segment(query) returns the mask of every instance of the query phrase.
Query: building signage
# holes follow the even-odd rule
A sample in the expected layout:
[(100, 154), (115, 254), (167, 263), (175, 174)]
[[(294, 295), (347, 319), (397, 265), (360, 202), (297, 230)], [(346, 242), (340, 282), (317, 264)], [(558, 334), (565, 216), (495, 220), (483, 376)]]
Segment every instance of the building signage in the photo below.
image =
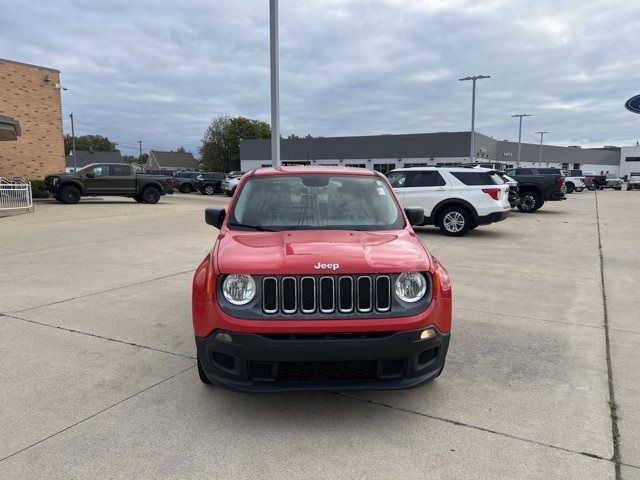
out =
[(626, 101), (625, 106), (631, 112), (640, 114), (640, 95), (637, 95), (633, 97)]

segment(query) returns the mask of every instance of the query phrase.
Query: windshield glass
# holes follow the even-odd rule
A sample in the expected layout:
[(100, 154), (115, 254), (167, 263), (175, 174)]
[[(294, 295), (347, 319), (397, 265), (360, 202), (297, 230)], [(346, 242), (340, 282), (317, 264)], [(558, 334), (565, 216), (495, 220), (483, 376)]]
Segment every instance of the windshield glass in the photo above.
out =
[(229, 220), (229, 228), (236, 229), (258, 227), (271, 230), (316, 229), (387, 230), (404, 228), (405, 223), (401, 212), (385, 182), (378, 178), (361, 176), (312, 174), (262, 177), (253, 177), (244, 184)]

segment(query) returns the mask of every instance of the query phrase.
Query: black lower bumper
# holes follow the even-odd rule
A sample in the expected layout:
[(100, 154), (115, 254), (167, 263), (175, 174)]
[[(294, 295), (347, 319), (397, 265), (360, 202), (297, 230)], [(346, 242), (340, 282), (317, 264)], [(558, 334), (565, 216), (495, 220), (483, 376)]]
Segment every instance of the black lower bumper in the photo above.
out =
[[(438, 376), (444, 366), (450, 335), (436, 332), (435, 336), (424, 340), (419, 339), (422, 330), (387, 333), (371, 332), (359, 334), (306, 335), (250, 334), (217, 331), (204, 338), (196, 337), (198, 357), (203, 369), (210, 381), (235, 390), (261, 392), (272, 392), (290, 390), (338, 390), (399, 389), (417, 386)], [(232, 341), (221, 341), (222, 333), (227, 333)]]
[(566, 200), (566, 196), (565, 196), (564, 192), (560, 191), (554, 191), (556, 192), (552, 192), (549, 199), (547, 200), (554, 201), (559, 201)]
[(477, 225), (483, 225), (497, 222), (501, 221), (505, 219), (510, 215), (510, 211), (506, 211), (494, 212), (487, 215), (475, 217), (477, 218), (475, 220)]

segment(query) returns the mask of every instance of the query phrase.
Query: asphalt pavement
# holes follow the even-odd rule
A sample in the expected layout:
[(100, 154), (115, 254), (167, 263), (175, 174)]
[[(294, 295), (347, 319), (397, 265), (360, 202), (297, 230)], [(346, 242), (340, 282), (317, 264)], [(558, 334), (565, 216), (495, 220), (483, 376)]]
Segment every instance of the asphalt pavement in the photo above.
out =
[(478, 228), (462, 238), (448, 238), (432, 227), (416, 228), (421, 239), (449, 271), (453, 281), (454, 319), (451, 345), (443, 375), (432, 383), (412, 390), (387, 392), (241, 394), (203, 385), (197, 378), (190, 309), (192, 273), (213, 244), (217, 231), (204, 223), (203, 207), (227, 205), (227, 197), (177, 194), (163, 198), (158, 205), (143, 205), (125, 198), (82, 200), (78, 206), (39, 201), (33, 213), (0, 219), (0, 479), (268, 478), (611, 479), (617, 478), (640, 479), (640, 299), (637, 286), (640, 282), (640, 192), (586, 192), (571, 194), (566, 202), (547, 203), (535, 214), (514, 213), (506, 222)]

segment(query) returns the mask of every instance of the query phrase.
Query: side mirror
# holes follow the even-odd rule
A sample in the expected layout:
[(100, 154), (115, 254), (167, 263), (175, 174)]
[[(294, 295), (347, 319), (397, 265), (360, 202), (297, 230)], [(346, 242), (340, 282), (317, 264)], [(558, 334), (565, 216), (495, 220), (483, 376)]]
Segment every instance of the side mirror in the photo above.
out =
[(93, 173), (87, 173), (86, 176), (88, 178), (95, 178), (95, 174)]
[(404, 210), (408, 220), (411, 225), (421, 225), (424, 221), (424, 208), (410, 207), (412, 208), (405, 208)]
[(205, 208), (205, 222), (209, 225), (213, 226), (220, 229), (225, 219), (226, 211), (223, 209), (209, 208)]

